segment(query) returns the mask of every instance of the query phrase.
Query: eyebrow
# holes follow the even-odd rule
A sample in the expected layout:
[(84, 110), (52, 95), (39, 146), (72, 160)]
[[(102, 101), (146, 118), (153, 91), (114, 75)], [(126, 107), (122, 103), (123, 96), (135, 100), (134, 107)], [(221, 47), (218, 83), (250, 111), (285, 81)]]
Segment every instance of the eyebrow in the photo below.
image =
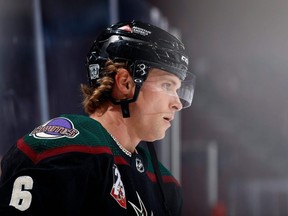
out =
[(173, 85), (177, 88), (175, 89), (179, 89), (181, 86), (181, 82), (177, 82), (173, 80), (172, 81)]
[(179, 89), (181, 87), (181, 83), (180, 79), (179, 82), (176, 81), (174, 76), (170, 75), (163, 75), (159, 76), (162, 81), (165, 79), (168, 81), (169, 81), (177, 88), (175, 89)]

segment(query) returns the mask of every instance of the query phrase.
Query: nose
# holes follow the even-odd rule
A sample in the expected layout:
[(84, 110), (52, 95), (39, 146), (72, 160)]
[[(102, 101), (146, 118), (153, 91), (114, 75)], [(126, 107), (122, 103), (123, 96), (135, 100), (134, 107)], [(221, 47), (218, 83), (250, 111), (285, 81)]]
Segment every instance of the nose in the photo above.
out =
[(176, 111), (180, 111), (183, 107), (183, 106), (179, 97), (177, 96), (179, 95), (175, 96), (172, 97), (171, 108), (175, 110)]

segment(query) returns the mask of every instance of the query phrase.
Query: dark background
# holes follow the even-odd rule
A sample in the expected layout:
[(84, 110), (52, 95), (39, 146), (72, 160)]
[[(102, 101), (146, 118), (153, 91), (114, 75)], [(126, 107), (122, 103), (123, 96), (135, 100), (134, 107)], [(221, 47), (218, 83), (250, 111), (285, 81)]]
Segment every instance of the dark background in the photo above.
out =
[[(169, 23), (169, 29), (178, 32), (186, 46), (190, 57), (190, 70), (196, 74), (197, 80), (194, 100), (190, 108), (181, 112), (182, 170), (181, 182), (184, 189), (184, 216), (194, 215), (199, 216), (211, 215), (211, 209), (215, 203), (209, 203), (208, 176), (208, 146), (212, 143), (216, 144), (218, 153), (217, 182), (217, 201), (222, 202), (229, 216), (280, 216), (288, 215), (288, 167), (288, 147), (287, 143), (288, 115), (288, 38), (287, 16), (288, 2), (281, 0), (270, 1), (266, 0), (222, 0), (218, 1), (194, 0), (162, 1), (158, 0), (140, 1), (119, 1), (119, 18), (124, 19), (140, 19), (146, 21), (151, 20), (150, 10), (156, 7), (160, 12), (162, 23)], [(102, 0), (70, 1), (56, 1), (42, 0), (41, 5), (49, 110), (49, 118), (64, 113), (82, 113), (79, 83), (85, 81), (84, 63), (86, 54), (92, 42), (101, 29), (109, 24), (109, 1)], [(39, 87), (37, 79), (37, 60), (36, 56), (33, 0), (11, 1), (0, 1), (0, 113), (1, 131), (0, 155), (7, 151), (8, 147), (14, 143), (16, 139), (42, 123), (39, 105)]]

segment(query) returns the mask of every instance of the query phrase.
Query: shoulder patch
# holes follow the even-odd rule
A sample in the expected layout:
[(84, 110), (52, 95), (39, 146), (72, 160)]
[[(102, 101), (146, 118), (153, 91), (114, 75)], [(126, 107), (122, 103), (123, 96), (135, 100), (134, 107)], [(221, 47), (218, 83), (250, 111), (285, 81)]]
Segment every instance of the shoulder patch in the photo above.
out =
[(78, 130), (74, 128), (74, 124), (68, 119), (64, 117), (59, 117), (52, 119), (47, 122), (44, 124), (34, 129), (29, 135), (29, 136), (33, 136), (34, 138), (41, 139), (57, 139), (66, 137), (67, 138), (74, 138), (79, 134)]

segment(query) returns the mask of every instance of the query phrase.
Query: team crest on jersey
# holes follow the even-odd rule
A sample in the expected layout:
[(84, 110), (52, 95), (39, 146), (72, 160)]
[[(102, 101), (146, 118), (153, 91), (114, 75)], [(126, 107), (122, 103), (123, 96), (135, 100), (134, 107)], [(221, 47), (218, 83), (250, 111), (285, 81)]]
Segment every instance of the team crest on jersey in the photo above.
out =
[(63, 117), (59, 117), (53, 119), (38, 127), (33, 130), (29, 135), (39, 139), (54, 139), (66, 137), (69, 138), (74, 138), (79, 134), (79, 130), (75, 129), (73, 123), (68, 119)]
[[(128, 201), (133, 208), (137, 216), (148, 216), (148, 213), (145, 206), (138, 193), (137, 191), (136, 193), (138, 198), (139, 206), (141, 207), (138, 207), (134, 204), (132, 202)], [(153, 216), (153, 212), (151, 212), (151, 216)]]
[(113, 185), (110, 193), (113, 198), (117, 201), (120, 206), (126, 209), (127, 208), (126, 197), (124, 186), (122, 181), (121, 178), (120, 172), (117, 166), (114, 164), (112, 169), (113, 175)]

